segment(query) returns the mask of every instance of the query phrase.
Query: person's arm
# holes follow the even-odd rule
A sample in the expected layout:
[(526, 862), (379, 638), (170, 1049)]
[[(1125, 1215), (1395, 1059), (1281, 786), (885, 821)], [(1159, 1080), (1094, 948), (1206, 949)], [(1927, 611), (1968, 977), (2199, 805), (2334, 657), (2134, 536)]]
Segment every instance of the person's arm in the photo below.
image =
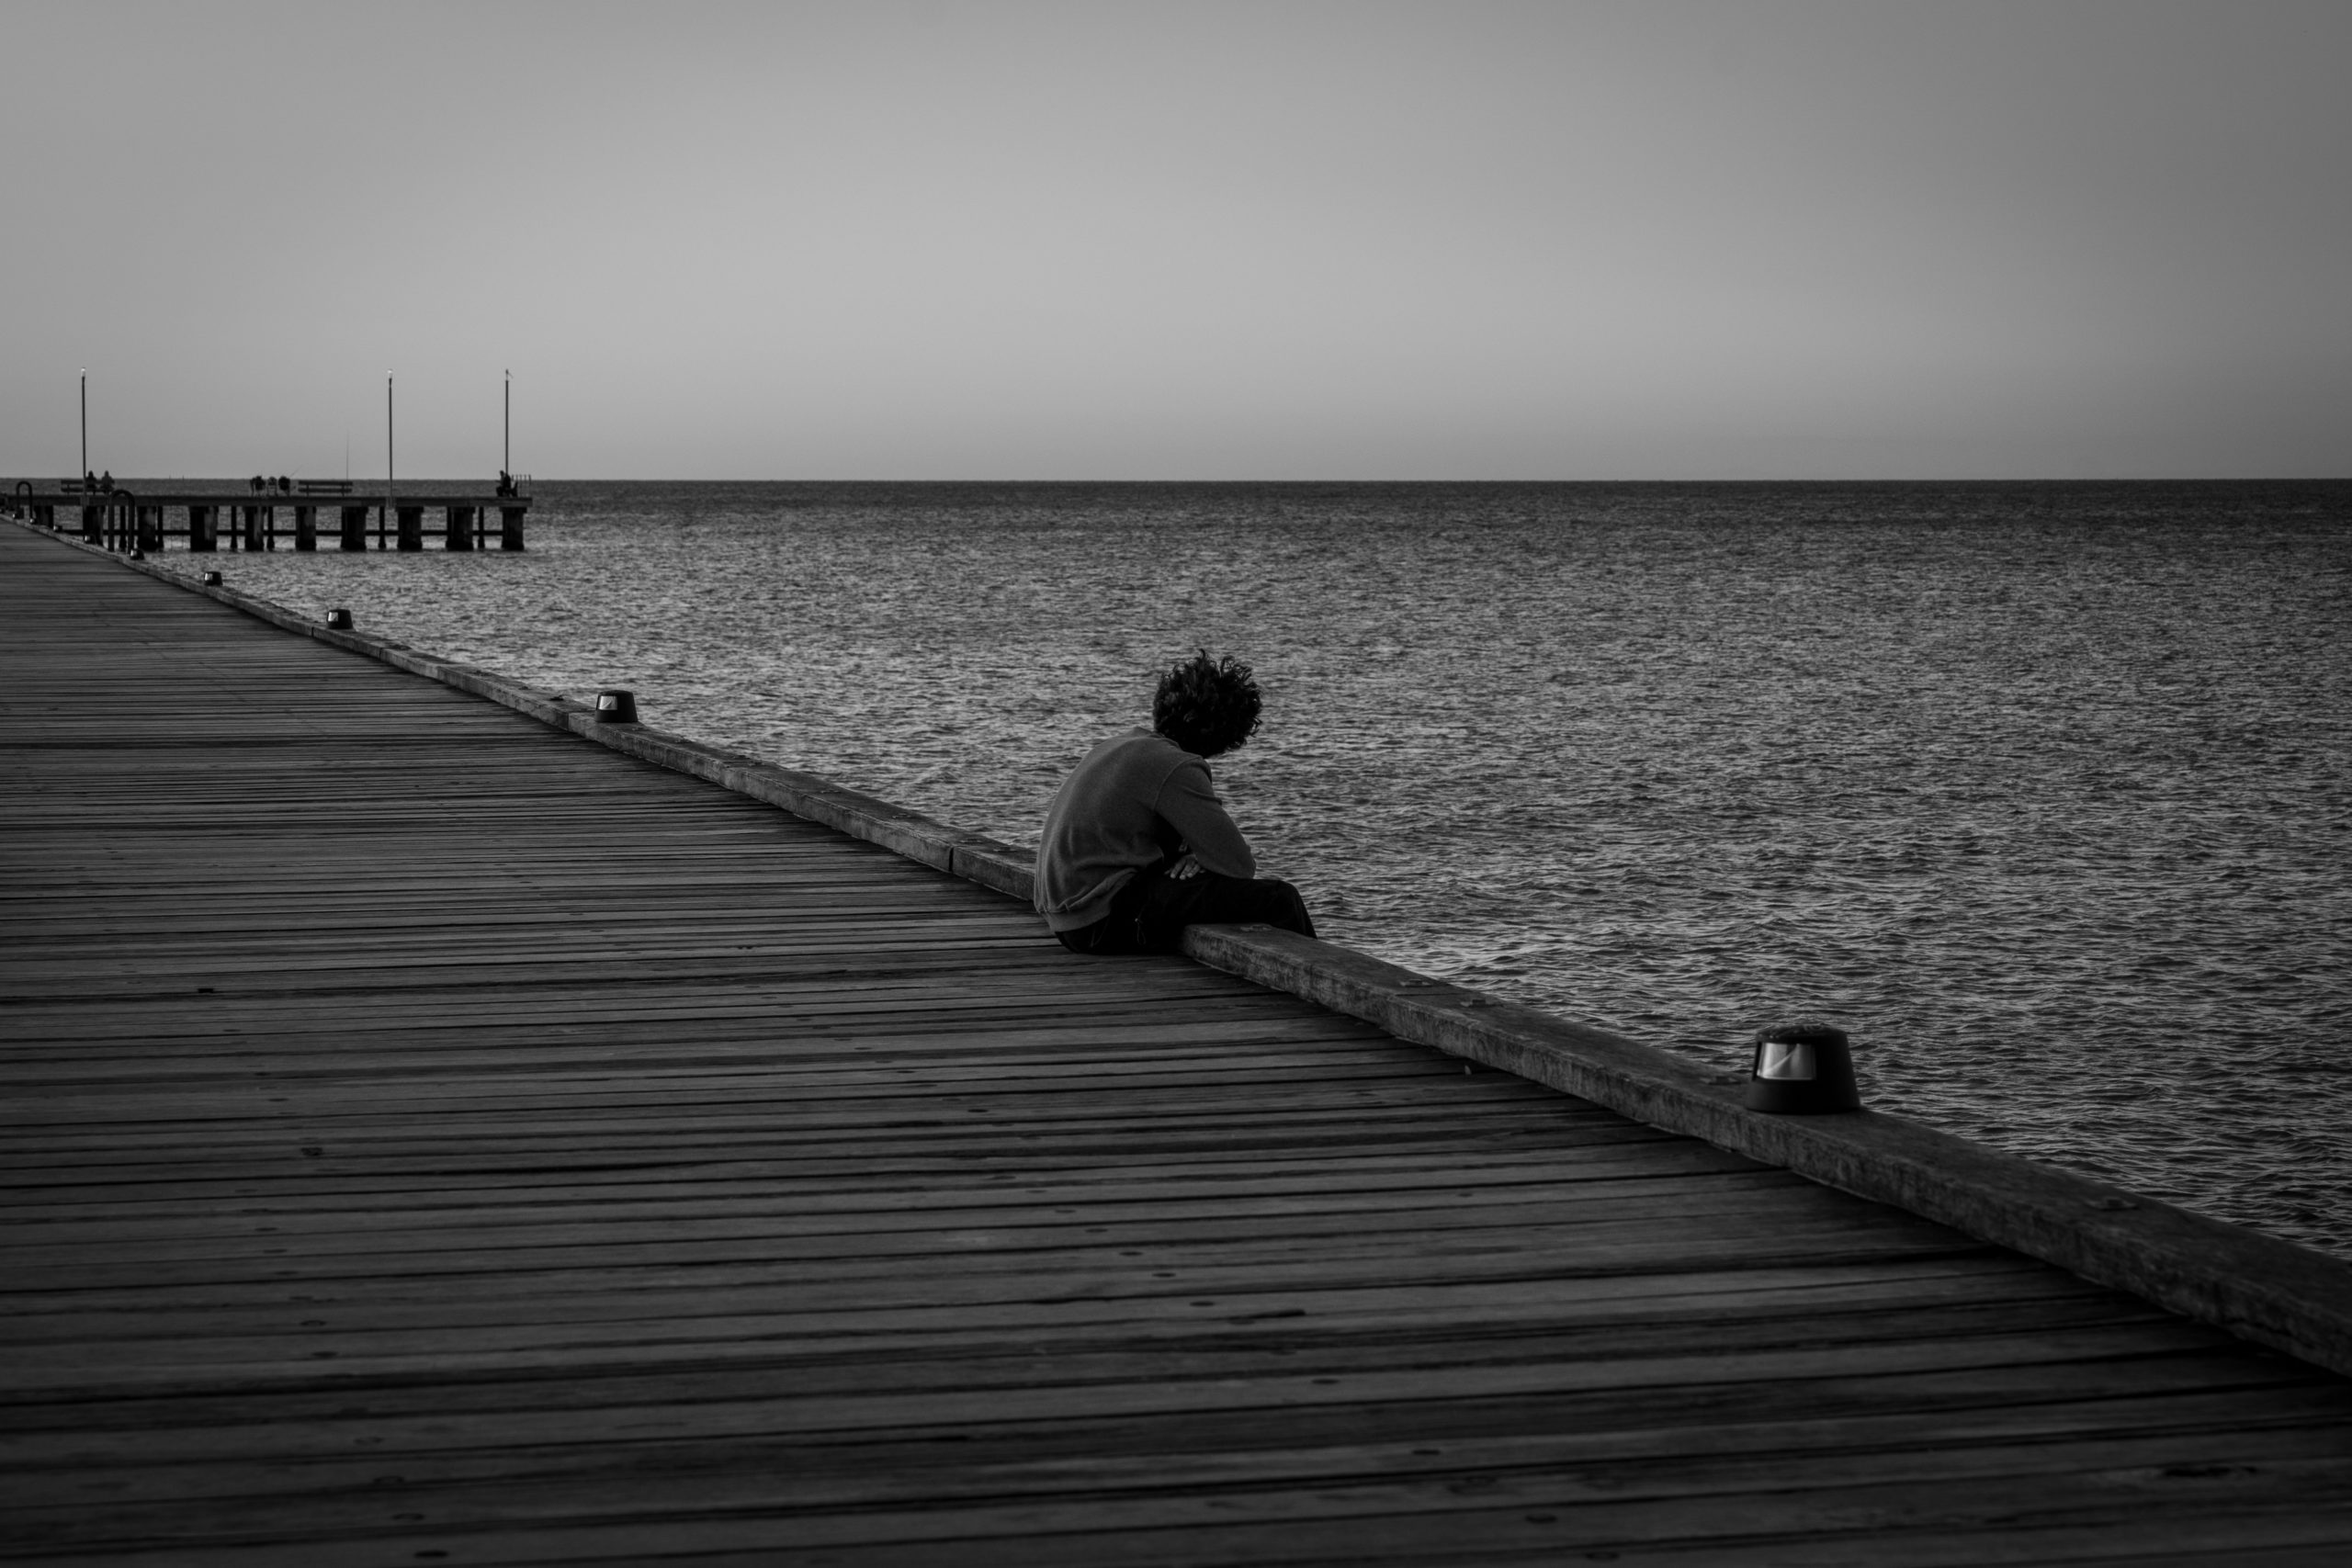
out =
[(1255, 875), (1254, 859), (1243, 836), (1215, 795), (1206, 766), (1198, 761), (1188, 761), (1169, 773), (1153, 809), (1182, 834), (1188, 857), (1204, 869), (1220, 874), (1246, 879)]

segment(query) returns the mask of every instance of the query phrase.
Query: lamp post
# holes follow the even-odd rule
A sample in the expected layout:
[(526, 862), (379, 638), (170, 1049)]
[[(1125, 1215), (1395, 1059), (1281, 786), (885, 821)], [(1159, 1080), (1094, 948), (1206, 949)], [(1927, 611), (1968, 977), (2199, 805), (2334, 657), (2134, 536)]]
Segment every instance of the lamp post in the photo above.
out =
[(387, 482), (384, 506), (379, 531), (379, 550), (382, 549), (385, 534), (394, 523), (394, 444), (393, 373), (388, 369), (387, 376)]
[(502, 448), (502, 477), (511, 479), (511, 394), (512, 372), (509, 368), (504, 373), (503, 417)]
[(85, 479), (90, 472), (87, 458), (87, 404), (86, 387), (87, 378), (86, 367), (80, 371), (81, 457)]

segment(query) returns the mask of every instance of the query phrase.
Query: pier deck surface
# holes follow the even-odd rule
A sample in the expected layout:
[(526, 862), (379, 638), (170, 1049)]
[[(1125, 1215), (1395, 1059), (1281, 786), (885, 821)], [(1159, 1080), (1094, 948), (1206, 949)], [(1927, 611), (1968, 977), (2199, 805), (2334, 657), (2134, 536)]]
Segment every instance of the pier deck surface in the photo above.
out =
[(0, 1544), (14, 1561), (261, 1565), (466, 1563), (2340, 1563), (2352, 1545), (2352, 1385), (2010, 1253), (1430, 1050), (1177, 958), (1089, 962), (1063, 953), (1013, 902), (889, 853), (7, 527), (0, 529), (0, 1072), (4, 1077)]

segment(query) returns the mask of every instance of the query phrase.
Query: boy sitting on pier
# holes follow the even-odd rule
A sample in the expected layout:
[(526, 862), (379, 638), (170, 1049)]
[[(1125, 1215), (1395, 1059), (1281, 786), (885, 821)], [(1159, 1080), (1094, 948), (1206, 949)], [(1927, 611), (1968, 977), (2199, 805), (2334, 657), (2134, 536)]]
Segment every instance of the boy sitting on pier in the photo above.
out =
[(1163, 675), (1154, 700), (1153, 729), (1137, 729), (1096, 745), (1062, 784), (1047, 811), (1036, 868), (1035, 906), (1063, 945), (1080, 953), (1108, 954), (1171, 950), (1188, 924), (1261, 921), (1311, 937), (1316, 933), (1303, 901), (1288, 882), (1257, 878), (1249, 845), (1215, 795), (1205, 760), (1238, 748), (1258, 727), (1261, 698), (1250, 667), (1228, 657), (1214, 660), (1204, 651)]

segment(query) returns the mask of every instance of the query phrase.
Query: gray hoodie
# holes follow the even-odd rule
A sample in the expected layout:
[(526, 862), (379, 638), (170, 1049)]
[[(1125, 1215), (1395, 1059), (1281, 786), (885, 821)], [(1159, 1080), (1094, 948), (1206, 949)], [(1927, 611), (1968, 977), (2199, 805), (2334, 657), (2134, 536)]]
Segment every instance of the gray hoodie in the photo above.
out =
[(1242, 878), (1254, 876), (1254, 861), (1245, 840), (1214, 793), (1207, 762), (1151, 730), (1139, 729), (1096, 745), (1063, 783), (1047, 809), (1036, 868), (1035, 906), (1055, 932), (1080, 929), (1104, 918), (1113, 897), (1139, 871), (1180, 851), (1191, 853), (1209, 872)]

